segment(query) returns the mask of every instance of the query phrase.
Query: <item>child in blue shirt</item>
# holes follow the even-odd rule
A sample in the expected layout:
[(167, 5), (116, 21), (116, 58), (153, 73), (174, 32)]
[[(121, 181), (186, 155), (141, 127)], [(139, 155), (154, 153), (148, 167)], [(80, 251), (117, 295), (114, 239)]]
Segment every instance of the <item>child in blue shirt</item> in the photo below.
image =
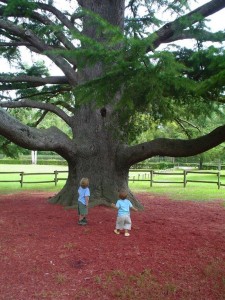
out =
[(120, 234), (120, 230), (125, 230), (125, 235), (126, 237), (130, 236), (129, 230), (131, 230), (131, 224), (130, 209), (135, 210), (133, 211), (138, 211), (127, 198), (127, 192), (124, 190), (119, 192), (119, 201), (118, 199), (115, 205), (113, 202), (112, 207), (117, 209), (118, 211), (118, 213), (116, 223), (116, 228), (114, 231), (115, 234)]
[(78, 189), (78, 195), (79, 193), (78, 200), (78, 211), (79, 219), (78, 224), (81, 225), (85, 225), (87, 224), (87, 220), (86, 217), (88, 213), (88, 206), (90, 194), (89, 185), (89, 179), (87, 178), (82, 178), (80, 182), (80, 186)]

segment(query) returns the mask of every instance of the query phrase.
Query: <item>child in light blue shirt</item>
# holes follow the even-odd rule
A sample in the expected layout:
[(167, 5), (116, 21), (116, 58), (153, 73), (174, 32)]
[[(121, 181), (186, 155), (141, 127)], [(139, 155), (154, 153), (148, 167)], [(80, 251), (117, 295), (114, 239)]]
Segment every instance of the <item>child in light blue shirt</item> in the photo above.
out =
[(89, 182), (88, 178), (82, 178), (80, 182), (80, 186), (78, 189), (78, 211), (79, 219), (78, 224), (81, 225), (85, 225), (87, 224), (87, 220), (86, 217), (88, 213), (88, 208), (90, 193), (89, 186)]
[(131, 224), (130, 210), (133, 209), (131, 210), (137, 211), (137, 210), (127, 198), (127, 192), (123, 190), (119, 192), (119, 201), (118, 199), (115, 205), (113, 202), (112, 207), (117, 209), (118, 211), (116, 223), (116, 228), (114, 231), (115, 234), (120, 234), (120, 230), (125, 230), (125, 235), (126, 237), (130, 236), (129, 230), (131, 230)]

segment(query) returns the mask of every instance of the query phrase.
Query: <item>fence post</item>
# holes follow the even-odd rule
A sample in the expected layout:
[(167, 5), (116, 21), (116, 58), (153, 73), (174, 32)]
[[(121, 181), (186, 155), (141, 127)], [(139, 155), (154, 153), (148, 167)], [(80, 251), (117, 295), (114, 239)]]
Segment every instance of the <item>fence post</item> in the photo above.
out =
[(23, 182), (24, 172), (21, 172), (20, 174), (21, 178), (20, 183), (21, 185), (21, 189), (23, 186)]
[(220, 170), (217, 175), (218, 179), (218, 189), (220, 189)]
[(187, 183), (186, 178), (187, 173), (185, 169), (183, 172), (184, 172), (184, 189), (186, 186), (186, 181)]
[(57, 186), (57, 184), (58, 178), (57, 180), (58, 171), (54, 171), (55, 176), (54, 180), (55, 182), (55, 186)]
[(151, 170), (150, 173), (150, 187), (152, 187), (153, 181), (153, 170)]

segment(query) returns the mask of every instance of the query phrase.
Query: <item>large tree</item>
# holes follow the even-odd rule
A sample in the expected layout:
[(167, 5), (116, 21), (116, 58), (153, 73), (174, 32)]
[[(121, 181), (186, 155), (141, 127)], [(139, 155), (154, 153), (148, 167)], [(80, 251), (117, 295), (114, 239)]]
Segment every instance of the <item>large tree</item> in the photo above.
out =
[[(204, 19), (225, 8), (225, 0), (213, 0), (193, 10), (188, 6), (193, 1), (153, 0), (81, 0), (73, 1), (0, 0), (0, 52), (3, 58), (8, 60), (16, 68), (10, 73), (1, 69), (0, 82), (1, 97), (0, 106), (0, 134), (6, 139), (24, 148), (33, 150), (54, 151), (63, 157), (68, 163), (69, 175), (64, 188), (50, 202), (68, 205), (75, 205), (77, 196), (76, 192), (81, 177), (90, 177), (91, 198), (92, 204), (107, 203), (117, 198), (118, 188), (128, 188), (128, 178), (129, 168), (134, 164), (156, 155), (167, 156), (192, 156), (212, 148), (225, 140), (225, 124), (205, 135), (186, 140), (161, 138), (134, 145), (134, 136), (155, 121), (172, 120), (182, 111), (184, 115), (203, 108), (205, 112), (211, 110), (218, 103), (223, 103), (224, 81), (224, 53), (222, 49), (207, 50), (210, 60), (210, 70), (203, 69), (199, 47), (194, 48), (189, 60), (181, 58), (185, 50), (165, 47), (177, 41), (195, 40), (203, 46), (206, 41), (219, 42), (224, 41), (224, 32), (211, 33), (205, 25)], [(34, 53), (33, 57), (45, 56), (61, 70), (61, 75), (51, 74), (43, 63), (36, 62), (31, 66), (22, 59), (28, 57), (28, 53)], [(48, 113), (54, 113), (64, 121), (70, 132), (54, 126), (46, 129), (41, 127), (41, 121)], [(25, 120), (12, 113), (14, 109), (35, 110), (36, 120)], [(195, 55), (199, 55), (198, 66), (192, 64)], [(136, 201), (130, 190), (129, 195), (132, 200)], [(193, 76), (192, 69), (198, 74)]]

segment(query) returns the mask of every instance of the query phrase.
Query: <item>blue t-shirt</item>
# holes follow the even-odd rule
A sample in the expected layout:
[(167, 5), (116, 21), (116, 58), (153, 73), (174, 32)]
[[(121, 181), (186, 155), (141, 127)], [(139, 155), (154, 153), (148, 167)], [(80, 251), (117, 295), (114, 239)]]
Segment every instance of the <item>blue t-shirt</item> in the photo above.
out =
[(118, 199), (120, 200), (117, 200), (116, 206), (118, 209), (118, 216), (129, 215), (130, 215), (130, 208), (133, 207), (132, 202), (131, 204), (130, 200), (126, 199), (122, 200), (123, 199)]
[(80, 186), (78, 190), (79, 198), (78, 196), (78, 201), (79, 201), (85, 205), (86, 205), (86, 202), (85, 197), (89, 197), (90, 195), (90, 191), (88, 187), (84, 188), (83, 188)]

